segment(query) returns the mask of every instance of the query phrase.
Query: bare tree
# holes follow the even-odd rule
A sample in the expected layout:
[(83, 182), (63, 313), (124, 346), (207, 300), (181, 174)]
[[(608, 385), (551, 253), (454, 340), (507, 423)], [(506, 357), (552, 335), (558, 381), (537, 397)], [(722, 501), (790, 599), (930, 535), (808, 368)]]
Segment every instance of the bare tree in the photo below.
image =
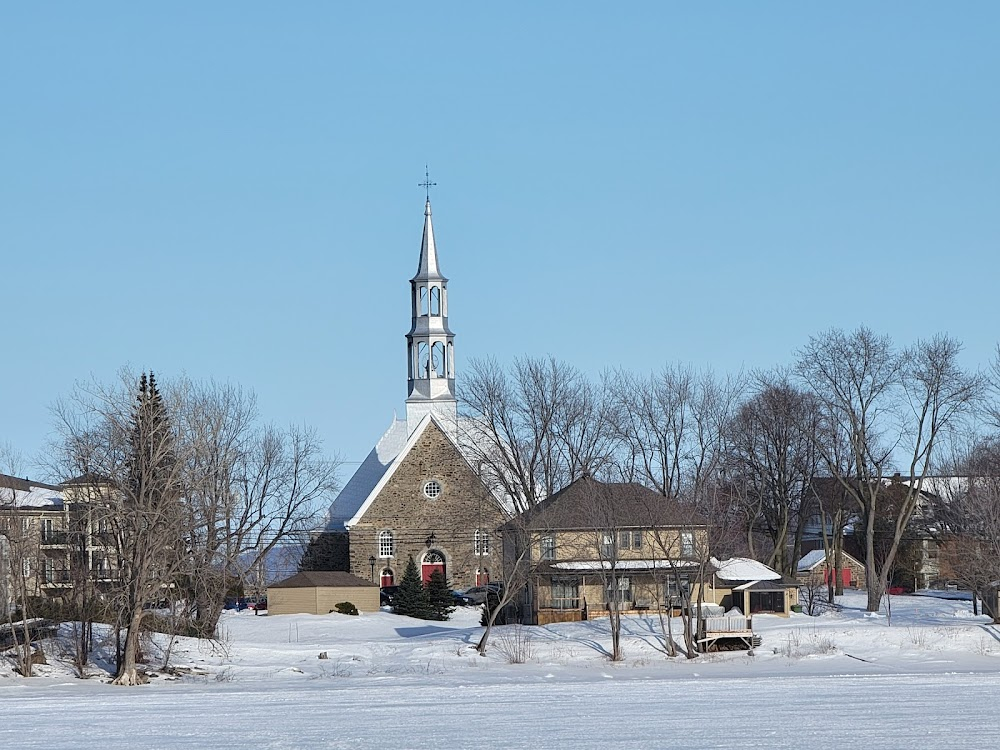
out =
[[(888, 337), (878, 336), (863, 326), (850, 334), (834, 329), (812, 339), (799, 353), (796, 371), (822, 405), (823, 427), (829, 434), (815, 443), (826, 467), (858, 505), (865, 530), (865, 556), (869, 611), (878, 611), (899, 544), (922, 496), (921, 489), (941, 439), (967, 412), (983, 390), (981, 377), (964, 372), (958, 362), (960, 343), (942, 334), (902, 352), (897, 351)], [(895, 460), (906, 460), (909, 481), (892, 518), (892, 537), (884, 558), (880, 560), (875, 548), (875, 528), (881, 508), (885, 481)], [(849, 465), (845, 467), (829, 446), (847, 445)]]
[(184, 479), (185, 537), (188, 549), (183, 573), (190, 592), (190, 615), (195, 632), (204, 637), (213, 637), (227, 592), (234, 584), (254, 585), (259, 596), (266, 586), (266, 561), (279, 545), (295, 542), (315, 526), (317, 508), (335, 492), (338, 461), (324, 457), (321, 444), (313, 431), (295, 426), (286, 429), (258, 425), (255, 397), (236, 385), (197, 384), (185, 379), (173, 384), (173, 398), (189, 444)]
[[(10, 482), (0, 481), (0, 506), (4, 506), (0, 522), (0, 601), (4, 608), (3, 618), (15, 638), (16, 668), (24, 678), (32, 676), (34, 663), (32, 642), (31, 619), (32, 603), (38, 593), (37, 582), (39, 557), (38, 539), (31, 524), (31, 520), (19, 503), (15, 473), (19, 474), (23, 467), (22, 456), (8, 444), (1, 444), (0, 449), (0, 470)], [(15, 620), (15, 611), (19, 619)]]
[(814, 505), (809, 486), (818, 469), (819, 459), (816, 444), (819, 421), (818, 405), (813, 397), (792, 385), (784, 372), (756, 374), (752, 397), (739, 408), (728, 429), (726, 475), (731, 484), (738, 488), (752, 529), (763, 530), (772, 548), (765, 563), (785, 575), (793, 575), (796, 562), (800, 557), (804, 529), (813, 514)]
[(165, 599), (188, 598), (195, 628), (204, 635), (213, 635), (228, 583), (246, 577), (280, 542), (309, 528), (318, 505), (334, 490), (336, 463), (323, 459), (315, 434), (300, 428), (281, 429), (256, 426), (253, 398), (236, 387), (200, 386), (183, 380), (166, 389), (164, 398), (152, 378), (140, 378), (136, 405), (129, 406), (135, 376), (123, 371), (121, 384), (111, 388), (96, 384), (81, 386), (55, 409), (62, 435), (61, 458), (65, 470), (82, 475), (73, 485), (79, 501), (106, 527), (113, 541), (115, 579), (108, 593), (119, 631), (125, 630), (115, 682), (126, 686), (143, 681), (137, 669), (140, 626), (150, 607)]
[(515, 512), (522, 512), (584, 473), (597, 471), (608, 462), (612, 450), (603, 393), (574, 368), (550, 357), (542, 359), (523, 358), (516, 360), (509, 372), (493, 359), (473, 361), (460, 393), (467, 419), (463, 421), (463, 448), (487, 485), (499, 487), (510, 500)]
[(607, 378), (607, 389), (610, 395), (610, 418), (618, 442), (618, 470), (626, 481), (637, 481), (652, 488), (665, 497), (694, 499), (696, 488), (715, 478), (723, 465), (722, 456), (726, 427), (742, 391), (741, 378), (718, 380), (709, 370), (698, 374), (691, 367), (666, 366), (661, 372), (644, 378), (622, 371), (611, 373)]

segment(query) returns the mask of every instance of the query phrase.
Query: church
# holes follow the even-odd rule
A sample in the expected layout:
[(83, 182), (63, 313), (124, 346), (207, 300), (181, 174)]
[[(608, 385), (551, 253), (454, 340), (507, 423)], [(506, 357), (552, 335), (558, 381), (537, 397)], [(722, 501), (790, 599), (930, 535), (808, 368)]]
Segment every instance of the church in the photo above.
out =
[(397, 584), (409, 558), (413, 558), (426, 582), (435, 570), (443, 572), (454, 589), (488, 582), (493, 567), (501, 565), (502, 557), (496, 530), (504, 522), (499, 504), (460, 449), (453, 333), (449, 324), (448, 279), (441, 274), (434, 233), (429, 195), (425, 203), (423, 231), (417, 272), (410, 281), (411, 325), (407, 337), (407, 396), (404, 420), (396, 417), (330, 506), (324, 532), (313, 542), (302, 563), (303, 569), (330, 569), (346, 571), (384, 586)]

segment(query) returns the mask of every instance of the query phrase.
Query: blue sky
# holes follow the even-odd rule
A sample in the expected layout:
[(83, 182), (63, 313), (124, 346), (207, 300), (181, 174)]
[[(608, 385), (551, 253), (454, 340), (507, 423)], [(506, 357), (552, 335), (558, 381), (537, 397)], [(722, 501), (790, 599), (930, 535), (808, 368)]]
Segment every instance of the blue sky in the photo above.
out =
[(470, 357), (550, 354), (595, 374), (608, 366), (647, 371), (677, 360), (728, 371), (788, 363), (812, 333), (864, 323), (904, 344), (942, 330), (964, 341), (969, 366), (986, 365), (996, 344), (1000, 174), (1000, 6), (994, 3), (545, 3), (336, 3), (88, 4), (6, 4), (0, 12), (0, 282), (4, 313), (0, 318), (0, 439), (34, 455), (52, 430), (49, 406), (81, 379), (110, 380), (121, 365), (240, 383), (256, 391), (266, 419), (315, 425), (330, 451), (359, 462), (404, 401), (409, 278), (416, 268), (422, 218), (424, 162), (438, 185), (432, 195), (443, 272), (450, 277), (450, 308), (459, 372)]

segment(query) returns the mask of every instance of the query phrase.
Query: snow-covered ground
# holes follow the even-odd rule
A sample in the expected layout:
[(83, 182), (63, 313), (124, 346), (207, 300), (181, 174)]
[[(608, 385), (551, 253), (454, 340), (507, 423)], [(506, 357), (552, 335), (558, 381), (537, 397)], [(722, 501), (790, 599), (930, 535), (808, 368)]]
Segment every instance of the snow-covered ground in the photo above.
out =
[[(865, 616), (863, 594), (850, 593), (841, 601), (842, 609), (816, 617), (754, 617), (764, 644), (751, 656), (742, 651), (670, 660), (659, 651), (657, 618), (627, 618), (624, 663), (612, 664), (606, 656), (610, 641), (605, 620), (520, 629), (498, 628), (488, 657), (478, 657), (471, 648), (479, 636), (478, 609), (459, 610), (449, 623), (428, 623), (383, 612), (358, 616), (254, 616), (251, 612), (225, 613), (218, 644), (179, 639), (170, 661), (188, 674), (178, 678), (163, 673), (141, 688), (113, 688), (99, 677), (78, 681), (54, 652), (30, 681), (15, 676), (7, 664), (0, 666), (0, 748), (127, 747), (197, 748), (247, 744), (255, 747), (450, 748), (616, 747), (634, 743), (649, 747), (825, 747), (837, 743), (861, 743), (868, 748), (992, 747), (993, 707), (1000, 696), (1000, 635), (985, 617), (973, 617), (969, 601), (919, 597), (893, 597), (891, 628), (885, 616)], [(528, 650), (528, 662), (511, 665), (504, 652)]]

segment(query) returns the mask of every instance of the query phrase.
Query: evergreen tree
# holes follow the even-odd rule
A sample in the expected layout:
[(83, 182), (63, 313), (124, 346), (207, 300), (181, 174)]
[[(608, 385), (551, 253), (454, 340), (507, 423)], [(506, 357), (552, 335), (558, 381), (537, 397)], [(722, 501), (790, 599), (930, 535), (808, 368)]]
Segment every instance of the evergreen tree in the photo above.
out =
[(441, 571), (435, 570), (430, 577), (426, 591), (429, 608), (427, 619), (444, 621), (448, 620), (455, 609), (455, 599), (444, 575)]
[(427, 593), (422, 583), (419, 570), (412, 557), (410, 557), (405, 568), (393, 605), (393, 613), (425, 619), (429, 619), (430, 610)]

